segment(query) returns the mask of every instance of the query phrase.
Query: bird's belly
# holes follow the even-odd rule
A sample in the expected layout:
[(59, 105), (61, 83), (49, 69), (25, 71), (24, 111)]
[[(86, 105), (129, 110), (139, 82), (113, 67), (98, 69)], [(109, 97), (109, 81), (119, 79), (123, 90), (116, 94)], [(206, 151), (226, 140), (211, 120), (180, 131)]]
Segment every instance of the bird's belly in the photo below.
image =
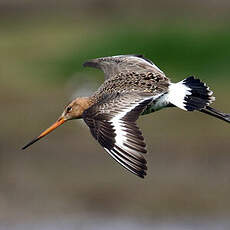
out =
[(165, 94), (161, 96), (156, 99), (147, 106), (147, 108), (140, 114), (143, 115), (148, 114), (162, 109), (163, 108), (167, 107), (169, 104), (168, 100), (167, 99), (167, 94)]

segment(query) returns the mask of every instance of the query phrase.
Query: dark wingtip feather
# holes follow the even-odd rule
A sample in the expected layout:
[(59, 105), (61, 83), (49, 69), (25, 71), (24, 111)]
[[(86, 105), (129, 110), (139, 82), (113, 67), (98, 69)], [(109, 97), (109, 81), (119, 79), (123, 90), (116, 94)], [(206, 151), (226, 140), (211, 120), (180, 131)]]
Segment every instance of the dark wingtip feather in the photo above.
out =
[(139, 174), (138, 177), (141, 177), (139, 178), (144, 179), (146, 175), (145, 173), (145, 175), (141, 174)]
[(230, 122), (230, 114), (227, 114), (226, 118), (225, 116), (225, 122), (226, 120), (229, 124)]
[(83, 63), (83, 67), (91, 67), (98, 68), (98, 62), (93, 59), (91, 60), (89, 60)]
[(146, 171), (142, 170), (144, 171), (140, 171), (138, 175), (137, 173), (137, 176), (143, 179), (146, 177), (144, 176), (148, 176), (147, 175)]

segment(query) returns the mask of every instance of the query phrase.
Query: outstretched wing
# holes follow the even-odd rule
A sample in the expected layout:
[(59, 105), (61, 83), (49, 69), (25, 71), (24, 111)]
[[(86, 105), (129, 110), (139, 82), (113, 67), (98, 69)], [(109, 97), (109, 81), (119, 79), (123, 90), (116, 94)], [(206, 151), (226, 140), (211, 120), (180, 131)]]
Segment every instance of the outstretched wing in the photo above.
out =
[(142, 55), (118, 55), (120, 56), (115, 56), (98, 58), (90, 60), (84, 63), (83, 66), (93, 67), (96, 68), (100, 69), (104, 72), (105, 76), (105, 80), (117, 74), (122, 73), (132, 72), (139, 73), (143, 73), (152, 72), (153, 74), (157, 74), (164, 75), (164, 73), (151, 61), (147, 59)]
[(84, 120), (90, 129), (91, 133), (94, 137), (114, 159), (131, 172), (143, 178), (146, 174), (147, 167), (146, 166), (146, 161), (142, 154), (147, 153), (145, 146), (144, 139), (141, 132), (135, 122), (140, 114), (152, 100), (152, 97), (142, 96), (131, 94), (127, 94), (125, 95), (112, 95), (107, 97), (101, 102), (92, 106), (84, 112), (83, 117)]

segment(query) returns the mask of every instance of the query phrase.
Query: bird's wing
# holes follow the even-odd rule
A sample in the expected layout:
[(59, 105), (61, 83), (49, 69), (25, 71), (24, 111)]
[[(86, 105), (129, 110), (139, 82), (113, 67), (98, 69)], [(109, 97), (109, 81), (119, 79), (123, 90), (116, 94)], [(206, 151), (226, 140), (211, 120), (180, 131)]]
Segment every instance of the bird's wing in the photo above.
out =
[(145, 146), (144, 139), (141, 132), (135, 122), (141, 113), (152, 100), (152, 97), (148, 96), (128, 94), (124, 95), (111, 95), (107, 97), (102, 101), (94, 105), (85, 111), (83, 115), (84, 120), (90, 129), (91, 133), (94, 137), (114, 159), (120, 163), (124, 167), (133, 173), (143, 178), (146, 174), (147, 167), (146, 166), (146, 161), (142, 154), (147, 153)]
[(151, 72), (154, 74), (164, 75), (164, 73), (151, 61), (147, 59), (142, 55), (118, 55), (120, 56), (115, 56), (98, 58), (87, 61), (82, 65), (85, 66), (92, 67), (100, 69), (104, 72), (105, 76), (105, 80), (106, 80), (115, 75), (121, 73), (135, 72), (136, 73), (144, 73)]

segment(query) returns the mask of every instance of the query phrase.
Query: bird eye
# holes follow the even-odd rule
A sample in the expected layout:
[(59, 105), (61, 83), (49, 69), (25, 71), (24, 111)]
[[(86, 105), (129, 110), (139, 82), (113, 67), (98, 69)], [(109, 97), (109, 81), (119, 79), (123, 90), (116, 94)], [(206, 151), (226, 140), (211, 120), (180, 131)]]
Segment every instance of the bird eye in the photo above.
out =
[(72, 107), (68, 106), (70, 107), (67, 107), (66, 112), (67, 110), (67, 113), (71, 111), (72, 109)]

